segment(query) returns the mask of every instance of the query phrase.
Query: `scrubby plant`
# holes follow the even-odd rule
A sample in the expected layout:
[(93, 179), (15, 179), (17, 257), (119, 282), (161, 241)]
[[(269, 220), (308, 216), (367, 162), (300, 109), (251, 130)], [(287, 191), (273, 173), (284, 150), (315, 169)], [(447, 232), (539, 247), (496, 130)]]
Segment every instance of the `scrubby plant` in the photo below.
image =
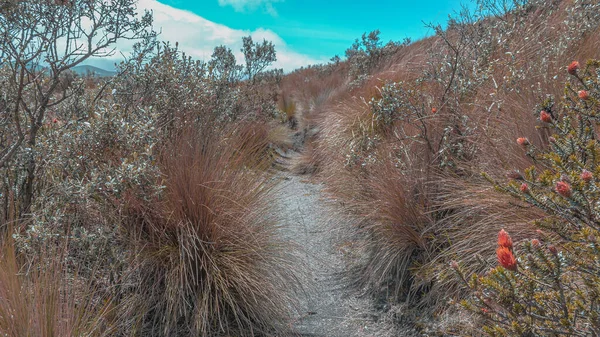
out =
[[(401, 42), (390, 41), (384, 46), (379, 36), (381, 31), (375, 30), (368, 33), (363, 33), (360, 39), (356, 39), (352, 46), (345, 51), (345, 55), (350, 65), (350, 69), (349, 76), (353, 79), (361, 80), (367, 76), (381, 63), (383, 59), (397, 52), (403, 47), (410, 44), (411, 40), (408, 38)], [(332, 60), (334, 64), (339, 63), (339, 60), (334, 57)]]
[(539, 118), (551, 133), (549, 148), (537, 148), (527, 141), (519, 141), (526, 155), (535, 160), (536, 166), (529, 168), (524, 175), (507, 183), (494, 182), (497, 189), (520, 199), (523, 205), (542, 210), (547, 215), (534, 223), (540, 228), (537, 236), (523, 242), (514, 242), (506, 232), (499, 232), (497, 253), (498, 265), (485, 274), (468, 277), (457, 264), (452, 265), (473, 292), (471, 298), (462, 302), (464, 306), (480, 315), (486, 332), (492, 336), (597, 336), (600, 330), (599, 314), (600, 286), (600, 273), (598, 239), (600, 228), (598, 224), (599, 205), (600, 144), (596, 130), (600, 121), (600, 61), (591, 60), (582, 67), (577, 61), (572, 63), (566, 68), (572, 79), (566, 84), (564, 96), (557, 107), (550, 98), (538, 107)]
[(234, 53), (227, 46), (216, 46), (210, 60), (208, 63), (209, 71), (209, 75), (213, 81), (220, 82), (226, 84), (232, 84), (241, 80), (243, 72), (243, 66), (237, 64)]
[(43, 152), (39, 144), (39, 137), (51, 111), (81, 90), (81, 86), (72, 85), (71, 69), (92, 57), (111, 56), (111, 49), (117, 41), (128, 40), (136, 42), (153, 40), (155, 34), (151, 31), (152, 17), (149, 12), (141, 16), (136, 16), (136, 4), (134, 0), (121, 0), (99, 5), (94, 1), (78, 1), (69, 2), (53, 1), (3, 1), (0, 13), (0, 38), (2, 47), (0, 51), (0, 66), (2, 70), (2, 96), (6, 103), (3, 109), (2, 143), (0, 150), (0, 166), (14, 185), (6, 187), (13, 191), (12, 195), (19, 198), (16, 202), (18, 215), (23, 217), (32, 211), (39, 170), (38, 166)]
[(243, 47), (241, 50), (244, 56), (246, 65), (245, 70), (248, 79), (251, 83), (255, 83), (257, 76), (262, 72), (270, 65), (277, 60), (276, 55), (275, 48), (272, 42), (263, 39), (262, 43), (254, 42), (251, 36), (243, 37)]

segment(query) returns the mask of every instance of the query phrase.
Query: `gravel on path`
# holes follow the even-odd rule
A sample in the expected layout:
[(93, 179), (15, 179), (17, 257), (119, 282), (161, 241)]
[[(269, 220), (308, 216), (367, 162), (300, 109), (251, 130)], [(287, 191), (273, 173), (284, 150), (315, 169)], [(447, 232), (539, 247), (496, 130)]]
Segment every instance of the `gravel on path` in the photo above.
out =
[(360, 296), (342, 284), (340, 275), (346, 270), (342, 252), (339, 248), (341, 241), (340, 225), (333, 217), (321, 195), (322, 185), (309, 182), (304, 178), (284, 171), (281, 175), (281, 182), (276, 192), (277, 205), (276, 209), (282, 222), (283, 235), (295, 243), (299, 250), (299, 258), (303, 261), (299, 265), (299, 280), (303, 289), (300, 294), (298, 314), (292, 323), (299, 336), (347, 337), (352, 336), (387, 336), (385, 324), (375, 322), (378, 315), (372, 311), (371, 300)]

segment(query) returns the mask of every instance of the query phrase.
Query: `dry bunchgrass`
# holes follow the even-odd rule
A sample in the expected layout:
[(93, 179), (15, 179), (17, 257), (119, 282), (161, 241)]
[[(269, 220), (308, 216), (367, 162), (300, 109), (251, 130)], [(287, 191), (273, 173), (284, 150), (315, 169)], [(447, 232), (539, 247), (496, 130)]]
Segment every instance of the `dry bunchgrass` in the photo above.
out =
[(63, 252), (67, 249), (47, 247), (42, 262), (30, 263), (16, 251), (11, 229), (8, 233), (3, 235), (0, 246), (0, 335), (13, 337), (32, 336), (46, 337), (95, 336), (111, 336), (114, 332), (110, 321), (113, 316), (111, 301), (106, 299), (89, 283), (78, 280), (77, 275), (68, 272)]
[(427, 300), (430, 307), (438, 308), (445, 306), (444, 299), (455, 298), (463, 294), (450, 265), (451, 261), (463, 261), (466, 267), (465, 271), (470, 273), (484, 270), (495, 263), (496, 235), (502, 229), (507, 230), (515, 240), (529, 239), (536, 236), (536, 228), (531, 222), (546, 215), (542, 213), (515, 202), (510, 197), (495, 190), (488, 181), (479, 176), (464, 177), (450, 176), (437, 176), (428, 183), (434, 185), (435, 193), (430, 196), (431, 207), (428, 212), (432, 220), (430, 249), (434, 253), (418, 272), (420, 279), (429, 281), (434, 280)]
[(280, 97), (278, 102), (278, 106), (279, 110), (285, 114), (285, 121), (293, 128), (297, 124), (296, 115), (297, 109), (296, 104), (292, 97), (288, 96), (287, 94), (283, 93)]
[(297, 156), (292, 159), (291, 169), (294, 173), (303, 175), (308, 174), (315, 175), (320, 172), (320, 166), (319, 166), (322, 161), (318, 156), (321, 153), (316, 149), (317, 145), (315, 140), (312, 140), (303, 148), (301, 153)]
[(220, 131), (227, 143), (227, 146), (230, 150), (235, 152), (234, 158), (234, 162), (246, 167), (265, 169), (269, 167), (275, 156), (272, 145), (273, 141), (285, 143), (285, 139), (281, 138), (277, 139), (277, 135), (271, 136), (278, 131), (270, 125), (263, 122), (252, 121), (250, 122), (243, 122), (234, 127), (226, 127)]
[(290, 130), (285, 126), (280, 124), (278, 125), (268, 125), (268, 130), (267, 141), (269, 142), (270, 146), (281, 150), (286, 151), (290, 149), (294, 146), (293, 142), (290, 137)]
[[(124, 228), (134, 250), (127, 279), (131, 286), (123, 302), (123, 316), (128, 319), (121, 323), (125, 330), (130, 329), (143, 336), (200, 335), (204, 336), (231, 335), (244, 336), (267, 335), (282, 335), (289, 332), (286, 325), (293, 302), (292, 298), (295, 280), (289, 244), (281, 239), (278, 227), (269, 208), (271, 189), (275, 181), (264, 171), (251, 168), (258, 162), (249, 153), (259, 155), (255, 148), (262, 148), (253, 133), (246, 130), (240, 144), (246, 144), (236, 150), (218, 135), (208, 132), (200, 135), (195, 131), (187, 130), (165, 148), (159, 164), (164, 175), (163, 180), (164, 192), (155, 197), (131, 194), (125, 199)], [(250, 157), (251, 165), (246, 164)]]
[(393, 302), (404, 300), (414, 303), (419, 294), (419, 290), (413, 281), (414, 271), (429, 259), (429, 242), (431, 238), (427, 235), (427, 231), (431, 229), (432, 220), (427, 212), (427, 194), (424, 174), (414, 168), (401, 170), (388, 163), (377, 166), (378, 174), (369, 179), (365, 184), (367, 189), (363, 194), (365, 198), (362, 217), (366, 220), (356, 230), (368, 239), (363, 242), (363, 250), (368, 254), (359, 274), (359, 285), (375, 292), (375, 296), (381, 296)]

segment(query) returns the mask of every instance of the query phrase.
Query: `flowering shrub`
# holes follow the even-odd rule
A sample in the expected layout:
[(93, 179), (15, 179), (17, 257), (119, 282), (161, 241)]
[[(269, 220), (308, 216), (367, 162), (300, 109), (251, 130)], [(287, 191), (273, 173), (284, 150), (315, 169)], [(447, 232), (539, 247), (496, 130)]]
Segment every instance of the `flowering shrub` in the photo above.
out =
[(462, 302), (465, 307), (481, 315), (485, 331), (492, 336), (554, 336), (559, 335), (582, 336), (596, 336), (600, 328), (598, 301), (600, 297), (600, 249), (598, 242), (600, 231), (598, 219), (600, 200), (600, 185), (598, 179), (600, 172), (600, 142), (596, 131), (600, 121), (600, 105), (598, 99), (600, 92), (600, 61), (588, 61), (584, 68), (574, 61), (566, 68), (572, 79), (566, 84), (564, 100), (557, 108), (550, 99), (541, 105), (540, 119), (546, 123), (543, 127), (553, 132), (547, 149), (538, 149), (528, 142), (517, 140), (537, 164), (525, 171), (525, 175), (506, 184), (494, 183), (498, 189), (520, 199), (526, 205), (543, 210), (546, 216), (535, 223), (540, 229), (537, 237), (516, 244), (514, 248), (510, 236), (502, 230), (499, 235), (497, 255), (499, 265), (483, 275), (474, 275), (468, 280), (457, 265), (454, 266), (473, 292), (473, 297)]

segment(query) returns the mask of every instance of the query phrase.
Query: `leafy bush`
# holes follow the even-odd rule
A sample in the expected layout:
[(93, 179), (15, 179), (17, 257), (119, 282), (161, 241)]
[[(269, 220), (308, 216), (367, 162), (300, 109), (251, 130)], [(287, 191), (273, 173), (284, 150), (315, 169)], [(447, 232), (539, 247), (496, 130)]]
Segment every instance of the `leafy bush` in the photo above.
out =
[[(345, 55), (350, 65), (350, 77), (359, 80), (367, 76), (386, 58), (396, 53), (403, 47), (411, 43), (411, 39), (405, 39), (402, 43), (390, 41), (384, 46), (383, 46), (379, 36), (380, 30), (375, 30), (368, 33), (363, 33), (360, 40), (356, 39), (352, 46), (345, 51)], [(336, 64), (337, 59), (332, 59)]]
[(245, 71), (249, 81), (254, 84), (257, 76), (266, 69), (269, 65), (277, 60), (275, 49), (273, 43), (265, 40), (261, 43), (255, 43), (251, 36), (243, 37), (243, 47), (241, 50), (244, 55), (246, 66)]
[(600, 61), (589, 61), (582, 70), (578, 62), (574, 62), (567, 68), (573, 79), (566, 85), (564, 98), (557, 108), (550, 98), (540, 106), (539, 118), (552, 133), (549, 149), (537, 149), (525, 138), (519, 138), (518, 142), (538, 165), (527, 170), (522, 179), (512, 181), (507, 184), (494, 183), (498, 189), (519, 199), (526, 205), (543, 210), (546, 216), (535, 223), (540, 229), (537, 237), (513, 245), (512, 240), (504, 230), (499, 235), (497, 254), (499, 265), (484, 275), (474, 275), (468, 280), (458, 267), (454, 265), (475, 295), (462, 304), (482, 316), (485, 331), (492, 336), (554, 336), (558, 335), (593, 336), (600, 330), (598, 301), (600, 297), (600, 274), (598, 240), (599, 230), (598, 223), (599, 201), (598, 186), (600, 144), (596, 131), (599, 123), (600, 73)]
[[(71, 69), (90, 58), (110, 55), (107, 51), (119, 40), (129, 40), (141, 44), (149, 43), (156, 35), (151, 29), (152, 17), (149, 12), (141, 16), (136, 16), (136, 4), (134, 0), (119, 0), (98, 6), (96, 1), (78, 1), (67, 2), (56, 1), (3, 1), (0, 13), (0, 39), (3, 47), (0, 51), (0, 77), (3, 115), (1, 132), (0, 165), (4, 177), (3, 186), (4, 206), (13, 203), (18, 216), (26, 216), (35, 211), (32, 207), (36, 195), (40, 165), (44, 159), (44, 150), (40, 140), (46, 121), (53, 116), (54, 110), (73, 102), (83, 89), (82, 82), (74, 82)], [(3, 210), (4, 219), (8, 219), (6, 206)], [(81, 111), (78, 106), (73, 107), (72, 111)], [(83, 41), (86, 46), (85, 50), (81, 46)], [(8, 200), (9, 196), (18, 200)]]

